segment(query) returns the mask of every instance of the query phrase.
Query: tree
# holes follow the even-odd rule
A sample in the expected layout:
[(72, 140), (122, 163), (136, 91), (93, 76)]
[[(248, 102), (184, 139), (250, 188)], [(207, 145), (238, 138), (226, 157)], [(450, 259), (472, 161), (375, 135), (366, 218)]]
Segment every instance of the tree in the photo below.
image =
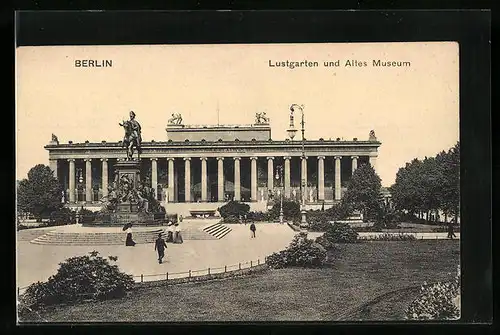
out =
[(404, 167), (400, 168), (397, 174), (395, 184), (391, 186), (390, 190), (395, 207), (400, 210), (406, 210), (412, 215), (423, 211), (427, 213), (427, 220), (429, 220), (430, 212), (442, 210), (446, 215), (451, 214), (457, 218), (459, 212), (460, 194), (460, 147), (458, 143), (447, 152), (443, 151), (435, 156), (430, 158), (426, 157), (422, 160), (415, 159)]
[(458, 218), (460, 205), (460, 144), (458, 143), (446, 153), (442, 153), (438, 159), (440, 160), (443, 167), (443, 177), (440, 190), (441, 196), (441, 208), (445, 214), (450, 214), (454, 216), (456, 223)]
[(62, 187), (54, 176), (50, 167), (41, 164), (32, 167), (28, 173), (28, 178), (20, 181), (17, 192), (17, 196), (18, 210), (31, 213), (39, 220), (45, 216), (49, 216), (51, 212), (59, 209), (62, 207), (61, 198)]
[(381, 179), (370, 164), (362, 164), (356, 169), (347, 186), (346, 192), (342, 198), (341, 203), (341, 207), (347, 208), (348, 213), (350, 214), (355, 210), (361, 211), (365, 217), (373, 217), (378, 213), (380, 205), (379, 202), (379, 197), (381, 186)]

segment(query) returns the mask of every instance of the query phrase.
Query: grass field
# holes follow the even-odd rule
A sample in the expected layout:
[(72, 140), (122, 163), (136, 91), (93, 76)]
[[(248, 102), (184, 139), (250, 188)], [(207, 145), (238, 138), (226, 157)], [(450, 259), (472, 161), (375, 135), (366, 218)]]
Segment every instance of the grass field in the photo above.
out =
[(320, 269), (288, 269), (272, 270), (242, 278), (202, 283), (140, 289), (132, 292), (127, 298), (102, 302), (92, 302), (69, 306), (60, 306), (40, 313), (41, 318), (50, 322), (126, 322), (156, 321), (165, 322), (191, 321), (312, 321), (359, 320), (389, 320), (402, 319), (404, 310), (418, 293), (418, 288), (425, 280), (427, 283), (452, 279), (459, 261), (459, 241), (441, 240), (425, 240), (404, 242), (374, 242), (340, 245), (334, 254), (331, 266)]

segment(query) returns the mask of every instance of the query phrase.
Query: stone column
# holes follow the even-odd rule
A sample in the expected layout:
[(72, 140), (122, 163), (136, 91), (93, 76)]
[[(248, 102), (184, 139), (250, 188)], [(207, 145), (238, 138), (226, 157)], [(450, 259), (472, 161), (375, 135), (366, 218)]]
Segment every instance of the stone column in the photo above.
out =
[(58, 163), (57, 159), (49, 159), (49, 164), (50, 168), (53, 172), (54, 177), (57, 178), (58, 178)]
[(369, 156), (369, 161), (376, 173), (377, 171), (377, 156), (375, 155), (373, 156)]
[(86, 192), (85, 199), (86, 203), (91, 203), (92, 201), (92, 174), (91, 163), (92, 159), (84, 159), (86, 163), (86, 177), (85, 186)]
[(324, 161), (325, 157), (323, 156), (318, 156), (318, 200), (322, 201), (325, 199), (324, 188)]
[(218, 162), (218, 200), (219, 202), (223, 202), (224, 200), (224, 172), (223, 162), (224, 158), (223, 157), (219, 157), (217, 158)]
[(241, 200), (241, 186), (240, 167), (240, 157), (234, 157), (234, 200), (239, 201)]
[(174, 158), (167, 158), (168, 162), (168, 192), (167, 196), (168, 202), (173, 202), (175, 201), (174, 190), (175, 192), (174, 186), (175, 182), (174, 181)]
[(251, 200), (254, 201), (258, 201), (257, 188), (257, 177), (258, 179), (257, 170), (257, 161), (258, 157), (250, 157), (251, 165)]
[(352, 159), (352, 174), (354, 174), (354, 172), (357, 168), (357, 161), (359, 157), (357, 156), (353, 156), (351, 157)]
[(268, 190), (273, 190), (274, 174), (274, 170), (273, 163), (274, 157), (267, 157), (268, 163), (268, 172), (267, 174), (268, 182), (267, 184)]
[(184, 157), (185, 165), (185, 202), (190, 202), (191, 200), (191, 166), (190, 164), (191, 158), (187, 157), (185, 159)]
[(307, 157), (302, 157), (301, 160), (301, 182), (302, 192), (301, 197), (304, 197), (304, 203), (306, 198), (307, 199), (308, 196), (307, 191)]
[(286, 198), (290, 198), (291, 178), (291, 171), (290, 167), (291, 157), (287, 156), (285, 157), (284, 158), (284, 197)]
[(69, 199), (70, 203), (74, 203), (76, 199), (75, 198), (75, 183), (76, 179), (75, 170), (75, 159), (68, 159), (69, 165)]
[(335, 200), (340, 200), (341, 198), (341, 156), (336, 156), (334, 157), (335, 161)]
[(157, 190), (158, 179), (158, 175), (157, 158), (151, 158), (151, 166), (152, 170), (151, 175), (151, 186), (153, 190), (155, 199), (158, 199)]
[(108, 160), (107, 158), (103, 158), (101, 159), (102, 165), (102, 187), (103, 197), (109, 196), (108, 195)]
[(207, 194), (207, 159), (206, 157), (202, 157), (200, 158), (201, 162), (201, 201), (205, 202), (208, 201)]

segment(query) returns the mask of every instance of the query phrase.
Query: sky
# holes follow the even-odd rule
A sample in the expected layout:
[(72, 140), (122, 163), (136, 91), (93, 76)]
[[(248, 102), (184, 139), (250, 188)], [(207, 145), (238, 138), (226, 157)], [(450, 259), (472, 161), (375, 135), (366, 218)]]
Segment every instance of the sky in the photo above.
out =
[[(40, 163), (48, 165), (48, 152), (42, 147), (49, 143), (53, 132), (61, 143), (80, 142), (120, 141), (124, 131), (117, 123), (128, 118), (128, 111), (134, 110), (142, 127), (143, 141), (167, 141), (165, 128), (172, 113), (181, 113), (185, 124), (252, 124), (257, 112), (265, 112), (270, 119), (273, 140), (285, 140), (289, 119), (289, 108), (292, 103), (304, 104), (306, 139), (336, 138), (365, 140), (372, 128), (381, 144), (376, 168), (385, 187), (394, 183), (398, 169), (414, 158), (432, 156), (453, 146), (459, 139), (459, 44), (452, 42), (395, 43), (246, 44), (228, 45), (55, 46), (18, 47), (16, 53), (16, 179), (24, 179), (31, 167)], [(75, 67), (75, 60), (112, 60), (112, 67)], [(288, 61), (318, 62), (318, 67), (272, 67), (268, 65)], [(410, 67), (375, 67), (372, 60), (403, 61), (412, 63)], [(345, 66), (347, 60), (365, 62), (367, 66)], [(339, 66), (325, 67), (324, 61), (339, 62)]]

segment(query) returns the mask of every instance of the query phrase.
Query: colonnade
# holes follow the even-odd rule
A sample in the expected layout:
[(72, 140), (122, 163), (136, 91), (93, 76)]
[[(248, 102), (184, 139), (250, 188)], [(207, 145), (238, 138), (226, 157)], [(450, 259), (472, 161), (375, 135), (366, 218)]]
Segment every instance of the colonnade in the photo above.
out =
[[(252, 202), (258, 199), (258, 180), (257, 160), (261, 158), (267, 159), (267, 189), (274, 190), (274, 183), (275, 159), (280, 157), (284, 160), (283, 179), (283, 189), (285, 197), (290, 197), (291, 183), (291, 156), (244, 157), (239, 156), (235, 157), (217, 157), (217, 179), (218, 183), (216, 200), (221, 202), (225, 201), (224, 179), (224, 160), (231, 160), (234, 165), (234, 200), (241, 201), (241, 170), (240, 166), (242, 158), (250, 159), (250, 187)], [(209, 157), (203, 156), (201, 157), (184, 157), (184, 180), (185, 200), (192, 201), (191, 159), (199, 159), (201, 163), (201, 202), (210, 201), (208, 197), (208, 176), (207, 161)], [(352, 159), (352, 174), (357, 169), (359, 156), (333, 156), (335, 176), (334, 183), (334, 200), (340, 200), (342, 195), (341, 190), (342, 178), (341, 159)], [(325, 162), (326, 156), (317, 156), (317, 201), (325, 201)], [(69, 203), (76, 202), (76, 192), (75, 183), (76, 179), (75, 158), (67, 159), (69, 167)], [(167, 161), (167, 186), (168, 199), (174, 199), (174, 178), (175, 158), (169, 157)], [(94, 158), (85, 158), (85, 200), (92, 199), (92, 172), (91, 163)], [(100, 158), (102, 165), (102, 196), (108, 196), (108, 158)], [(156, 193), (158, 182), (158, 158), (149, 158), (151, 165), (151, 186)], [(307, 188), (308, 183), (307, 176), (307, 161), (309, 157), (301, 157), (300, 171), (302, 188)], [(57, 160), (50, 160), (50, 166), (57, 177)], [(369, 156), (369, 161), (376, 169), (376, 156)]]

